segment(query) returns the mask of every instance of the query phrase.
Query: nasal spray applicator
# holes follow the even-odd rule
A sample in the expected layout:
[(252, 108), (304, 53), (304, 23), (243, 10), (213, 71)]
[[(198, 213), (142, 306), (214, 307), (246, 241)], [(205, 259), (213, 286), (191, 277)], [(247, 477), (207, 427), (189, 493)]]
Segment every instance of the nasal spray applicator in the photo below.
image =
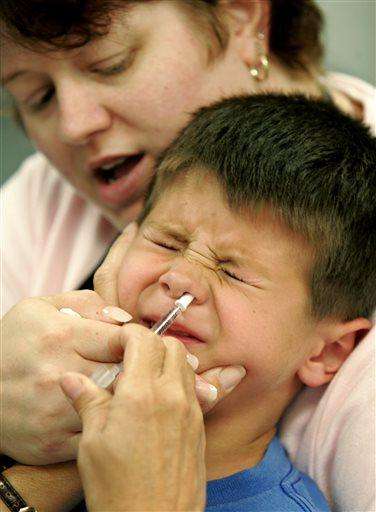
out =
[[(170, 310), (165, 316), (151, 327), (151, 331), (159, 335), (161, 335), (166, 332), (178, 316), (187, 309), (194, 299), (194, 296), (188, 293), (184, 293), (179, 299), (175, 301), (175, 307)], [(111, 385), (119, 373), (123, 371), (123, 363), (119, 363), (106, 368), (100, 368), (92, 374), (91, 378), (100, 388), (106, 388)]]

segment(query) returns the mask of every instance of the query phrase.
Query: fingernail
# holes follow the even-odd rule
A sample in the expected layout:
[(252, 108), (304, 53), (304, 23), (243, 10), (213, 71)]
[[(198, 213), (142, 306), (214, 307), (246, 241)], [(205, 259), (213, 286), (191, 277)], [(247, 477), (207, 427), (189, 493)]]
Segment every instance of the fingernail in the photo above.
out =
[(201, 380), (197, 379), (195, 384), (196, 390), (200, 391), (200, 396), (203, 400), (203, 397), (208, 403), (213, 402), (217, 399), (218, 395), (218, 389), (213, 385), (206, 383), (202, 378)]
[(230, 366), (232, 367), (227, 367), (223, 369), (220, 373), (218, 377), (220, 383), (224, 390), (230, 390), (237, 386), (246, 374), (245, 368), (241, 366)]
[(70, 308), (62, 308), (58, 311), (60, 312), (67, 315), (79, 318), (82, 318), (80, 314), (72, 309)]
[(108, 306), (102, 309), (102, 314), (120, 323), (125, 323), (129, 322), (132, 318), (132, 316), (127, 312), (122, 309), (115, 306)]
[(76, 400), (82, 392), (83, 386), (82, 382), (78, 376), (69, 374), (65, 374), (60, 380), (60, 383), (62, 387), (68, 398), (72, 401)]
[(192, 368), (195, 372), (199, 366), (199, 361), (197, 357), (190, 353), (186, 355), (186, 358), (188, 363)]

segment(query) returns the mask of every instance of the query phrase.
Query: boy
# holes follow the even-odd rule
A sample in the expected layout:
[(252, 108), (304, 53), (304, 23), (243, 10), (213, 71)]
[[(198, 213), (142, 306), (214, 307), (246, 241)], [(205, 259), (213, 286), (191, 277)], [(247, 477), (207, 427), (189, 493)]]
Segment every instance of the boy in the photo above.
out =
[[(306, 477), (283, 473), (287, 464), (277, 440), (272, 441), (263, 458), (252, 447), (264, 439), (266, 447), (283, 412), (302, 385), (317, 386), (328, 383), (353, 349), (361, 334), (371, 326), (368, 319), (375, 306), (375, 194), (376, 145), (363, 126), (337, 112), (333, 107), (301, 98), (270, 95), (229, 100), (202, 110), (162, 157), (156, 179), (143, 216), (139, 234), (126, 255), (119, 278), (119, 294), (121, 305), (147, 327), (163, 315), (184, 292), (192, 293), (196, 300), (169, 333), (182, 341), (199, 358), (202, 369), (229, 364), (243, 365), (248, 372), (240, 386), (206, 418), (207, 462), (209, 510), (221, 504), (227, 510), (296, 510), (296, 500), (313, 500), (318, 508), (325, 506)], [(234, 504), (234, 485), (241, 501)]]
[(372, 326), (368, 319), (376, 304), (375, 288), (376, 248), (374, 195), (375, 191), (376, 143), (363, 126), (323, 102), (312, 102), (299, 96), (261, 95), (231, 99), (201, 110), (161, 158), (155, 180), (140, 222), (140, 228), (124, 259), (119, 276), (118, 292), (121, 306), (132, 314), (135, 321), (149, 327), (169, 310), (176, 299), (186, 292), (193, 294), (196, 300), (167, 333), (179, 339), (200, 360), (200, 372), (215, 366), (242, 365), (247, 373), (240, 385), (205, 417), (207, 488), (207, 511), (305, 511), (328, 510), (325, 500), (313, 481), (293, 468), (275, 434), (279, 419), (302, 385), (314, 387), (329, 383), (362, 336)]

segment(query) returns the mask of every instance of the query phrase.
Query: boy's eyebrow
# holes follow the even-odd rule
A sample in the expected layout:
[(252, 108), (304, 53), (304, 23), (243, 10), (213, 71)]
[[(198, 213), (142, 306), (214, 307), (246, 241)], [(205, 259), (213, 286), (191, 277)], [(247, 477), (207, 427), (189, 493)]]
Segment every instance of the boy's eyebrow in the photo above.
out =
[[(272, 280), (272, 268), (264, 264), (258, 257), (247, 254), (246, 248), (239, 248), (232, 245), (228, 246), (225, 243), (222, 247), (220, 246), (215, 249), (213, 247), (209, 247), (210, 251), (217, 260), (223, 264), (230, 262), (240, 267), (247, 267), (269, 280)], [(148, 221), (148, 226), (160, 232), (166, 236), (170, 237), (183, 244), (189, 241), (188, 233), (186, 234), (180, 229), (169, 224), (164, 224), (154, 221)]]
[(223, 257), (219, 258), (223, 264), (230, 263), (240, 268), (249, 268), (252, 272), (255, 271), (261, 278), (261, 276), (269, 280), (272, 280), (272, 266), (265, 263), (258, 257), (236, 247), (231, 247), (231, 249), (222, 252), (221, 254)]
[(175, 227), (170, 224), (163, 224), (153, 221), (149, 221), (148, 224), (150, 227), (157, 230), (163, 234), (167, 236), (172, 237), (178, 241), (179, 242), (184, 243), (188, 242), (188, 234), (184, 234), (182, 231)]

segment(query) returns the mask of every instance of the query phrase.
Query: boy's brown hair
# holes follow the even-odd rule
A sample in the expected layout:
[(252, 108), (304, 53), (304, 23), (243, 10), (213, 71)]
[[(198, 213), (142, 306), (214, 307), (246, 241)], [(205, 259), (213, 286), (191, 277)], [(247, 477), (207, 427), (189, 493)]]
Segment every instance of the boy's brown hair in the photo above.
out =
[(314, 252), (312, 268), (308, 277), (311, 294), (311, 311), (315, 318), (331, 317), (346, 320), (371, 316), (376, 304), (376, 140), (361, 123), (342, 114), (333, 106), (323, 102), (309, 100), (299, 95), (254, 95), (225, 100), (212, 106), (201, 109), (190, 123), (161, 157), (141, 221), (145, 218), (161, 194), (181, 176), (191, 172), (210, 172), (215, 176), (224, 192), (230, 207), (239, 213), (244, 209), (253, 211), (266, 206), (293, 231), (305, 237)]

